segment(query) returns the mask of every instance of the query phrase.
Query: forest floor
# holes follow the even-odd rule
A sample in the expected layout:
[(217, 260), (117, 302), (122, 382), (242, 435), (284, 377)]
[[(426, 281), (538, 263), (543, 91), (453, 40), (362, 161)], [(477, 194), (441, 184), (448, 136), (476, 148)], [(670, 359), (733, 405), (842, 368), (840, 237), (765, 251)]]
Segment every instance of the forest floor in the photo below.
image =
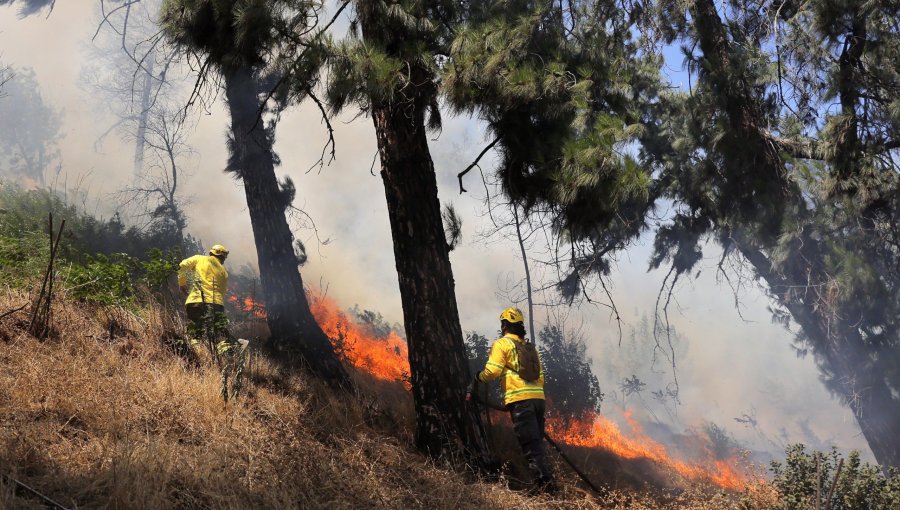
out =
[[(413, 414), (409, 395), (373, 382), (361, 374), (353, 374), (359, 386), (355, 393), (335, 393), (297, 370), (285, 369), (256, 355), (247, 370), (244, 392), (224, 405), (220, 372), (208, 358), (195, 365), (174, 354), (164, 341), (171, 333), (172, 319), (158, 306), (133, 310), (82, 305), (62, 298), (54, 304), (54, 329), (47, 340), (38, 340), (27, 333), (27, 309), (0, 319), (0, 509), (44, 508), (44, 501), (15, 482), (21, 482), (66, 508), (350, 508), (445, 509), (468, 508), (528, 509), (532, 508), (687, 509), (767, 508), (775, 505), (774, 493), (761, 483), (736, 494), (698, 485), (665, 490), (655, 487), (622, 487), (601, 498), (585, 490), (572, 472), (553, 454), (562, 489), (555, 496), (530, 496), (505, 474), (492, 481), (426, 459), (412, 447)], [(0, 295), (0, 314), (25, 304), (29, 296), (11, 289)]]

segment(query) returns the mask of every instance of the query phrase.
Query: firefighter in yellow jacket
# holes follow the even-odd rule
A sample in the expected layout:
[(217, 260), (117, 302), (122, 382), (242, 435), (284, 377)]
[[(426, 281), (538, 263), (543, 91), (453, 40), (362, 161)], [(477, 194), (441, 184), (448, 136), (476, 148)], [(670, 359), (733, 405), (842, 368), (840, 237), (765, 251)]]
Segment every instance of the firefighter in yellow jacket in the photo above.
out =
[(507, 308), (500, 316), (502, 337), (496, 340), (491, 347), (489, 358), (483, 371), (477, 373), (475, 383), (485, 383), (500, 378), (501, 389), (504, 396), (504, 402), (510, 414), (517, 439), (525, 455), (539, 490), (550, 492), (556, 491), (553, 476), (543, 448), (545, 417), (544, 375), (538, 354), (533, 344), (525, 338), (524, 316), (518, 308)]
[(224, 299), (227, 287), (228, 273), (223, 265), (229, 253), (224, 246), (217, 244), (211, 248), (208, 255), (196, 255), (182, 260), (179, 266), (178, 281), (180, 289), (187, 294), (185, 305), (187, 317), (191, 321), (190, 332), (194, 338), (201, 337), (212, 340), (221, 336), (225, 331)]

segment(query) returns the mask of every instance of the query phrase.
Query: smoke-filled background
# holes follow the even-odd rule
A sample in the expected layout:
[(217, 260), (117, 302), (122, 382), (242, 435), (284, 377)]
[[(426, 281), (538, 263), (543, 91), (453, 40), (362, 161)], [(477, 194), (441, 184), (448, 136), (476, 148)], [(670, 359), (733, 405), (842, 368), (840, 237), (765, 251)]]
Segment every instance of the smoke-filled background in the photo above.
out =
[[(850, 411), (827, 394), (811, 357), (801, 357), (791, 345), (792, 334), (770, 320), (769, 301), (753, 280), (726, 282), (717, 272), (719, 249), (708, 245), (703, 266), (694, 279), (679, 281), (667, 314), (676, 334), (659, 339), (663, 349), (655, 349), (654, 329), (660, 329), (657, 302), (666, 270), (647, 272), (649, 241), (622, 252), (610, 278), (609, 289), (623, 320), (621, 328), (605, 305), (584, 303), (578, 309), (538, 306), (535, 311), (535, 329), (551, 323), (584, 340), (605, 397), (604, 411), (632, 410), (652, 433), (675, 441), (678, 434), (713, 422), (753, 451), (778, 457), (786, 443), (801, 442), (820, 448), (860, 449), (867, 460), (873, 459)], [(134, 143), (122, 137), (113, 103), (115, 67), (128, 67), (117, 54), (117, 37), (106, 28), (92, 41), (102, 19), (96, 1), (70, 0), (57, 3), (50, 17), (39, 14), (20, 19), (15, 7), (0, 7), (0, 66), (9, 66), (16, 80), (31, 76), (45, 105), (59, 112), (58, 154), (48, 154), (43, 176), (46, 185), (65, 192), (89, 213), (109, 217), (117, 212), (133, 222), (141, 222), (120, 190), (134, 185)], [(347, 308), (355, 305), (382, 313), (390, 323), (403, 323), (385, 200), (377, 165), (372, 120), (348, 115), (335, 119), (336, 160), (323, 168), (315, 167), (328, 136), (319, 112), (311, 102), (287, 111), (279, 123), (275, 148), (282, 161), (279, 174), (291, 176), (297, 186), (296, 206), (307, 214), (294, 217), (295, 236), (305, 243), (310, 259), (301, 272), (313, 292), (325, 292)], [(451, 253), (462, 328), (494, 338), (501, 310), (523, 296), (520, 285), (524, 272), (518, 245), (511, 230), (487, 237), (494, 228), (485, 203), (486, 189), (476, 168), (465, 180), (468, 193), (460, 195), (457, 176), (488, 143), (477, 120), (445, 117), (443, 131), (431, 141), (443, 204), (453, 203), (463, 222), (463, 242)], [(187, 117), (179, 196), (188, 218), (187, 230), (207, 247), (218, 242), (231, 249), (230, 269), (257, 263), (242, 185), (222, 172), (227, 160), (225, 133), (229, 120), (220, 98), (205, 94)], [(172, 69), (172, 84), (160, 93), (177, 108), (187, 100), (192, 82), (184, 69)], [(537, 238), (530, 247), (538, 287), (552, 282), (551, 270), (542, 270), (544, 242)], [(0, 110), (25, 103), (10, 81), (5, 88)], [(22, 128), (20, 118), (3, 114), (0, 129)], [(670, 63), (672, 81), (683, 86), (677, 55)], [(36, 184), (2, 166), (0, 178)], [(537, 303), (559, 302), (552, 289), (536, 295)], [(679, 405), (665, 395), (674, 388), (677, 374)], [(489, 178), (490, 155), (480, 165)], [(594, 298), (609, 303), (601, 289)]]

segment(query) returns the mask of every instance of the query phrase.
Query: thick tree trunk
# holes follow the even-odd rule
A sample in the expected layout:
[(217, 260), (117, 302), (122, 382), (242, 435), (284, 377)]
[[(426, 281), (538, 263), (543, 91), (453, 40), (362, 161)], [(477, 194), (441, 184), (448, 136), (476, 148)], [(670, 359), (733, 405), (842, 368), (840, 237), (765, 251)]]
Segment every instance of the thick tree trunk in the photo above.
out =
[(407, 338), (416, 416), (416, 443), (420, 450), (433, 457), (462, 458), (482, 468), (490, 466), (491, 456), (477, 409), (465, 400), (465, 389), (471, 377), (466, 356), (455, 296), (454, 283), (442, 221), (435, 173), (427, 142), (422, 110), (406, 104), (375, 106), (372, 112), (376, 133), (389, 214)]
[[(765, 250), (774, 245), (775, 239), (762, 239), (758, 232), (734, 231), (729, 237), (768, 285), (772, 298), (786, 308), (802, 329), (825, 376), (828, 388), (839, 396), (852, 410), (866, 439), (878, 462), (884, 466), (900, 467), (900, 442), (896, 439), (900, 426), (900, 397), (895, 397), (897, 380), (898, 353), (890, 348), (897, 342), (886, 342), (886, 346), (873, 345), (865, 340), (850, 318), (843, 317), (822, 294), (832, 281), (825, 268), (826, 247), (806, 232), (793, 257), (776, 270)], [(789, 177), (774, 143), (762, 131), (764, 124), (751, 89), (731, 61), (730, 43), (712, 0), (693, 0), (691, 11), (700, 47), (704, 54), (705, 77), (721, 109), (728, 117), (731, 129), (740, 139), (721, 146), (737, 145), (742, 154), (725, 154), (724, 163), (730, 173), (736, 168), (746, 168), (748, 160), (759, 174), (770, 181), (763, 194), (783, 201), (776, 218), (768, 218), (761, 213), (756, 221), (769, 223), (774, 219), (779, 223), (783, 212), (790, 209), (802, 220), (807, 221), (806, 203), (797, 186)], [(844, 54), (859, 55), (855, 44), (862, 44), (864, 29), (861, 38), (854, 24), (854, 34)], [(845, 109), (849, 114), (856, 97), (848, 92)], [(754, 186), (730, 175), (730, 179), (741, 186)], [(756, 207), (762, 211), (769, 207)]]
[(284, 213), (289, 204), (278, 184), (275, 173), (271, 138), (258, 119), (260, 103), (256, 80), (251, 70), (245, 68), (225, 75), (226, 97), (232, 120), (231, 131), (233, 139), (232, 169), (242, 178), (257, 251), (262, 289), (266, 307), (267, 322), (275, 349), (285, 354), (299, 354), (313, 372), (334, 384), (343, 385), (348, 381), (346, 372), (334, 353), (332, 345), (311, 314), (293, 246), (293, 238)]

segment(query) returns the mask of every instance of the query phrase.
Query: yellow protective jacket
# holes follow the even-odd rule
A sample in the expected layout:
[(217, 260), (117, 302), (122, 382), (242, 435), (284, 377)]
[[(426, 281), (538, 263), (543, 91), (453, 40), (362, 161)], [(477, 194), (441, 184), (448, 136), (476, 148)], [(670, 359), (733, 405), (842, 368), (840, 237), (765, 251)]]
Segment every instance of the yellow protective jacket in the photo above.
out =
[(523, 380), (518, 374), (519, 366), (516, 347), (514, 342), (523, 342), (522, 338), (512, 333), (508, 333), (495, 341), (491, 348), (489, 358), (483, 371), (478, 374), (479, 381), (486, 383), (501, 377), (501, 389), (504, 395), (504, 403), (507, 405), (511, 403), (529, 399), (544, 399), (544, 376), (542, 363), (539, 380), (529, 382)]
[(184, 304), (205, 303), (223, 305), (227, 286), (228, 273), (217, 257), (205, 255), (196, 255), (182, 260), (179, 266), (178, 281), (180, 286), (189, 285), (189, 294)]

